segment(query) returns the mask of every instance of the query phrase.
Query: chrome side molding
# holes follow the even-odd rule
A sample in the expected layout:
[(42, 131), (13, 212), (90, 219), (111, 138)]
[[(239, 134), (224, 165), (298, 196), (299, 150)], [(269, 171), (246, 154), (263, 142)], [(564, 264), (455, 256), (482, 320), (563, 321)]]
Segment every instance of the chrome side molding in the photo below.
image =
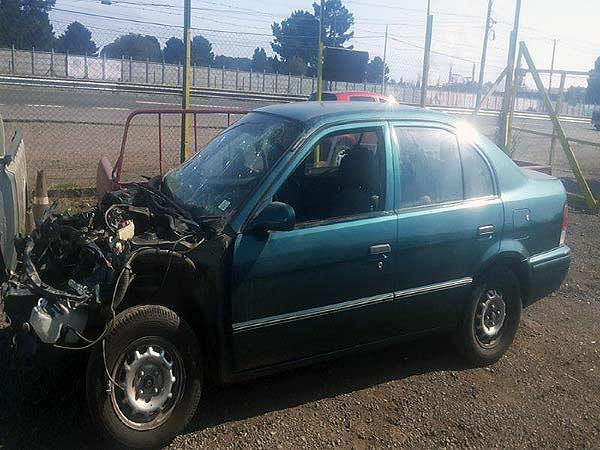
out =
[(458, 279), (413, 288), (357, 299), (325, 306), (312, 308), (295, 312), (265, 317), (237, 323), (232, 325), (233, 333), (238, 333), (264, 327), (272, 326), (299, 320), (311, 318), (361, 307), (421, 295), (428, 293), (461, 287), (471, 284), (473, 280), (470, 276)]

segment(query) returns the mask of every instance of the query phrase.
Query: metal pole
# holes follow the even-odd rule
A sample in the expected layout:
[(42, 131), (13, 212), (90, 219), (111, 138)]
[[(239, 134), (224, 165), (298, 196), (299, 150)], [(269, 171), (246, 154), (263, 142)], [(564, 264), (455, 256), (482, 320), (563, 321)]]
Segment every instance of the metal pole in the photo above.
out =
[(65, 53), (65, 77), (68, 78), (69, 76), (69, 54), (68, 49)]
[[(184, 39), (185, 55), (183, 79), (182, 102), (182, 109), (188, 109), (190, 105), (190, 86), (191, 46), (191, 0), (184, 0)], [(182, 113), (181, 136), (180, 162), (184, 162), (189, 156), (189, 124), (190, 126), (188, 114)]]
[(555, 59), (556, 47), (557, 41), (555, 38), (553, 41), (553, 48), (552, 55), (550, 72), (549, 79), (549, 86), (548, 91), (551, 96), (552, 83), (553, 79), (553, 78)]
[(210, 88), (211, 84), (211, 74), (210, 72), (211, 68), (210, 64), (208, 64), (207, 71), (207, 87)]
[[(323, 27), (323, 22), (324, 0), (321, 0), (320, 3), (319, 19), (318, 30), (318, 45), (317, 68), (317, 91), (316, 100), (321, 102), (322, 98), (323, 72), (323, 43), (322, 39)], [(318, 158), (318, 148), (315, 154), (315, 158)], [(318, 159), (314, 160), (318, 162)]]
[(16, 46), (12, 45), (11, 50), (11, 66), (12, 74), (14, 74), (16, 73), (16, 69), (15, 60), (16, 62), (15, 53), (15, 47)]
[[(561, 112), (564, 95), (564, 91), (566, 79), (566, 74), (562, 73), (561, 75), (559, 89), (558, 99), (556, 105), (556, 115), (558, 119)], [(556, 142), (557, 138), (556, 137), (556, 131), (554, 128), (553, 132), (553, 136), (551, 142), (548, 164), (552, 171), (552, 165), (554, 157)]]
[(102, 56), (102, 79), (105, 80), (106, 76), (106, 56), (105, 52)]
[(32, 75), (35, 75), (35, 49), (36, 48), (32, 47), (31, 54), (31, 63)]
[(162, 59), (161, 64), (161, 84), (165, 85), (165, 63), (164, 59)]
[(128, 80), (131, 84), (133, 77), (133, 60), (131, 55), (129, 58), (129, 73)]
[(578, 182), (584, 197), (589, 208), (593, 210), (597, 210), (598, 204), (582, 172), (578, 162), (570, 146), (568, 139), (557, 115), (553, 109), (553, 106), (529, 52), (524, 42), (521, 42), (520, 45), (523, 55), (531, 72), (532, 76), (537, 88), (542, 96), (546, 108), (552, 121), (555, 130), (560, 141), (570, 166)]
[(55, 53), (53, 48), (51, 49), (50, 58), (50, 76), (54, 76), (55, 75), (54, 66), (54, 59)]
[(253, 72), (252, 68), (250, 68), (249, 75), (249, 89), (247, 90), (252, 91), (252, 76)]
[(473, 113), (474, 116), (478, 114), (482, 106), (495, 92), (497, 88), (506, 75), (507, 69), (506, 67), (494, 82), (488, 91), (483, 97), (475, 109)]
[(428, 83), (428, 79), (430, 63), (431, 45), (432, 39), (432, 35), (433, 17), (430, 13), (430, 2), (428, 2), (428, 7), (427, 24), (426, 33), (424, 54), (423, 69), (421, 87), (421, 97), (420, 104), (421, 108), (426, 106), (426, 102)]
[(485, 32), (484, 35), (483, 46), (480, 65), (479, 82), (475, 106), (478, 110), (480, 107), (480, 105), (484, 82), (485, 73), (485, 69), (487, 54), (487, 50), (489, 37), (489, 33), (491, 28), (491, 17), (493, 6), (494, 0), (489, 0), (488, 3)]
[(383, 58), (382, 79), (382, 94), (385, 95), (387, 86), (386, 85), (386, 62), (387, 52), (388, 30), (388, 25), (386, 24), (385, 32), (384, 47)]
[(501, 124), (500, 147), (506, 152), (508, 152), (510, 128), (508, 121), (509, 121), (509, 112), (512, 102), (511, 95), (514, 78), (515, 59), (518, 35), (521, 6), (521, 0), (517, 0), (515, 11), (514, 24), (511, 36), (508, 58), (507, 65), (508, 70), (506, 77), (503, 104), (503, 108), (501, 116)]
[(84, 78), (87, 79), (89, 78), (89, 70), (87, 60), (87, 51), (84, 55)]
[(147, 58), (145, 66), (145, 81), (147, 85), (149, 82), (149, 58)]

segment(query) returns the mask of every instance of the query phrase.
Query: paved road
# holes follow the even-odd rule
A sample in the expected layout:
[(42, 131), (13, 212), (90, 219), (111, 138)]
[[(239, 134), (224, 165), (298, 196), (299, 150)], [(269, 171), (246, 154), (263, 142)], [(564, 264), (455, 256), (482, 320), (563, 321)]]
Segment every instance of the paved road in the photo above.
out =
[[(51, 185), (94, 185), (96, 163), (102, 154), (115, 159), (119, 149), (125, 119), (132, 109), (178, 108), (180, 104), (178, 96), (170, 94), (154, 94), (111, 91), (90, 91), (56, 88), (21, 86), (0, 86), (0, 112), (7, 121), (7, 128), (10, 133), (17, 127), (23, 130), (28, 150), (29, 165), (33, 169), (45, 168)], [(158, 172), (158, 138), (154, 118), (135, 121), (127, 149), (129, 172), (138, 175)], [(550, 139), (515, 132), (516, 147), (515, 158), (547, 164)], [(235, 100), (212, 97), (193, 97), (192, 107), (215, 107), (224, 106), (251, 109), (267, 105), (272, 102), (251, 100)], [(176, 163), (178, 152), (178, 138), (177, 117), (166, 121), (163, 135), (166, 166)], [(592, 179), (600, 179), (600, 161), (597, 154), (598, 150), (588, 146), (576, 145), (576, 150), (585, 174)], [(203, 144), (219, 131), (215, 128), (226, 125), (225, 117), (206, 116), (198, 120), (202, 127), (198, 135), (199, 145)], [(564, 123), (568, 136), (600, 142), (600, 134), (593, 129), (590, 124)], [(553, 129), (549, 120), (527, 118), (514, 121), (516, 126), (549, 132)], [(492, 138), (496, 131), (497, 118), (491, 117), (479, 117), (476, 122), (480, 130)], [(558, 147), (553, 167), (559, 176), (569, 176), (570, 172), (566, 159)]]

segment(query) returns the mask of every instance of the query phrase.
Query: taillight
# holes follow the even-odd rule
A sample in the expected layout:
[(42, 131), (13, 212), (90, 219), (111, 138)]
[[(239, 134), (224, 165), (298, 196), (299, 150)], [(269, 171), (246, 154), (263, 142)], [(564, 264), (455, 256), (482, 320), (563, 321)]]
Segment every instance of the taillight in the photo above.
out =
[(568, 226), (569, 212), (568, 205), (565, 204), (563, 211), (563, 215), (561, 227), (561, 231), (559, 245), (564, 245), (566, 240), (566, 234)]

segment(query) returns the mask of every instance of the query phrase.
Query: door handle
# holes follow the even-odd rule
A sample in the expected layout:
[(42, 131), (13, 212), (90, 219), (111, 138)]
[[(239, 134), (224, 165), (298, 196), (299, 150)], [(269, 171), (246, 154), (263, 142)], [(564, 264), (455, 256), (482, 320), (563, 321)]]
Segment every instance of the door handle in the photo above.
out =
[(478, 236), (482, 237), (486, 237), (491, 236), (495, 233), (495, 226), (493, 225), (486, 225), (478, 227), (477, 232)]
[(382, 244), (374, 245), (369, 248), (369, 254), (372, 255), (384, 255), (388, 253), (391, 253), (391, 245), (388, 243), (384, 244)]

